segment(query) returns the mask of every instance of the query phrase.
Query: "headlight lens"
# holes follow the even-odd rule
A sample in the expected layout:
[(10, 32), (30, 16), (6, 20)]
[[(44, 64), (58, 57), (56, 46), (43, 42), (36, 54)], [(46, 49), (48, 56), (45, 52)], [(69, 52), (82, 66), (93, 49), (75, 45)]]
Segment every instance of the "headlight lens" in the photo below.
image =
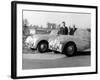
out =
[(32, 38), (30, 35), (26, 40), (25, 43), (27, 47), (33, 47), (36, 42), (37, 39), (36, 38)]

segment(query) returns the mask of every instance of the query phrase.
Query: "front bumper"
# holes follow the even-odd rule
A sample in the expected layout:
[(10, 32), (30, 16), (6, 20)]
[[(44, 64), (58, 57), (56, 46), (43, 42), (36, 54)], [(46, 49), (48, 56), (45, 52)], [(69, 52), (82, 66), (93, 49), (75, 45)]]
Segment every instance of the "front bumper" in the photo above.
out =
[(33, 43), (25, 43), (26, 48), (34, 48), (35, 50), (35, 47)]

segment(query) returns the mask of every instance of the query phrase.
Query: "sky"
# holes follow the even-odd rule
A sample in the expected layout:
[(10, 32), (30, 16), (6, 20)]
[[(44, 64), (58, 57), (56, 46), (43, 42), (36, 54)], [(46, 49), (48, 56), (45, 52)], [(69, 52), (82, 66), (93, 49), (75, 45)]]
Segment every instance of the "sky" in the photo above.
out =
[(63, 12), (65, 13), (61, 12), (63, 13), (57, 12), (50, 12), (36, 11), (23, 11), (23, 19), (27, 19), (29, 23), (30, 24), (35, 25), (39, 25), (39, 26), (43, 25), (41, 26), (46, 27), (47, 22), (59, 24), (61, 24), (63, 20), (64, 21), (66, 22), (66, 26), (73, 26), (75, 24), (77, 28), (90, 28), (91, 26), (91, 14), (87, 13), (89, 14), (85, 13), (86, 14), (82, 13), (73, 13), (65, 12), (67, 13)]

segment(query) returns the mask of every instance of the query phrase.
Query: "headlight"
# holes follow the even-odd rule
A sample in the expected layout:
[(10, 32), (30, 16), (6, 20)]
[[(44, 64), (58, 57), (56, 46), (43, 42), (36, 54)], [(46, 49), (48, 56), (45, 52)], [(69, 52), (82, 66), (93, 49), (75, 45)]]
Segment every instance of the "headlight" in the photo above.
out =
[(37, 40), (37, 39), (30, 36), (26, 39), (25, 43), (27, 47), (33, 47), (35, 44)]

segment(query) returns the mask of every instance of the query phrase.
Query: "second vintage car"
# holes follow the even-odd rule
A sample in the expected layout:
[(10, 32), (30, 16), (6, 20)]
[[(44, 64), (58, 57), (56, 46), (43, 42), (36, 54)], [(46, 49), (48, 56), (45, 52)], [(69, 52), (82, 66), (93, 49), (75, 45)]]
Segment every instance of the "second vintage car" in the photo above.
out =
[(74, 34), (75, 35), (66, 35), (58, 34), (57, 37), (53, 38), (50, 38), (49, 41), (49, 49), (51, 49), (53, 51), (57, 51), (61, 53), (66, 55), (67, 56), (72, 56), (76, 54), (78, 50), (79, 51), (84, 51), (88, 49), (90, 49), (90, 36), (91, 36), (89, 31), (86, 29), (77, 29)]
[[(49, 44), (48, 41), (50, 38), (53, 38), (57, 36), (57, 33), (58, 31), (57, 30), (52, 30), (52, 31), (50, 31), (50, 33), (48, 34), (48, 33), (46, 33), (46, 31), (42, 31), (42, 32), (38, 31), (39, 33), (38, 34), (36, 33), (36, 34), (33, 34), (27, 37), (27, 39), (25, 40), (25, 44), (27, 46), (27, 48), (30, 48), (30, 49), (37, 49), (39, 53), (40, 52), (40, 53), (43, 53), (46, 52), (48, 50)], [(49, 32), (47, 31), (47, 32)], [(45, 33), (44, 33), (45, 32)]]

